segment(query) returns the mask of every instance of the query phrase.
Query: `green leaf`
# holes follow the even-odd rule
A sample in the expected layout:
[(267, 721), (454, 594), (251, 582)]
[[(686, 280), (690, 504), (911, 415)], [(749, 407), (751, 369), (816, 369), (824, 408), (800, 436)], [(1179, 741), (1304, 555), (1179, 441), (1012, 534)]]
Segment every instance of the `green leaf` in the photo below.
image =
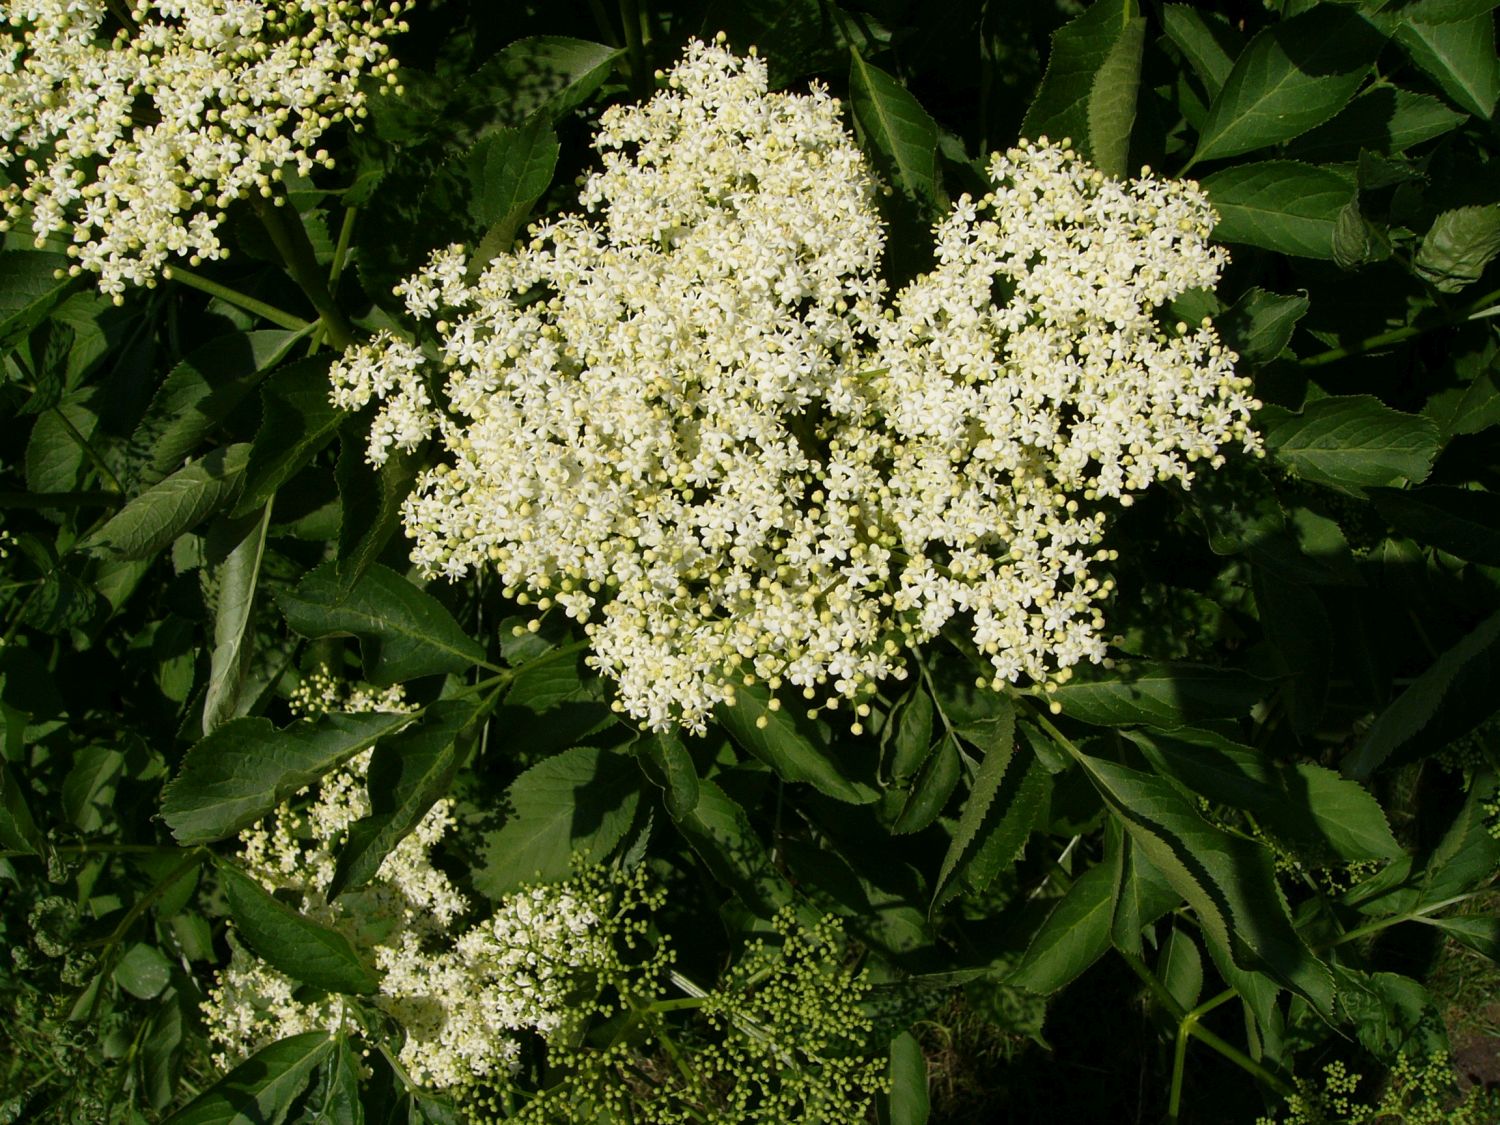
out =
[(1352, 10), (1331, 5), (1322, 5), (1259, 32), (1241, 54), (1212, 104), (1201, 129), (1193, 162), (1234, 156), (1291, 139), (1333, 117), (1355, 95), (1384, 43), (1384, 36)]
[(101, 528), (80, 542), (81, 549), (107, 549), (127, 559), (145, 559), (160, 551), (216, 511), (232, 503), (239, 493), (250, 450), (249, 444), (236, 444), (218, 449), (192, 463), (130, 500), (126, 505)]
[(663, 789), (668, 812), (675, 820), (690, 815), (698, 803), (700, 782), (695, 764), (690, 754), (675, 731), (650, 732), (634, 744), (638, 757), (651, 766), (648, 774), (653, 782)]
[(333, 565), (325, 564), (308, 573), (293, 591), (279, 593), (278, 602), (292, 630), (311, 639), (352, 634), (359, 639), (366, 678), (384, 686), (426, 675), (464, 672), (484, 659), (483, 649), (465, 633), (437, 600), (385, 566), (373, 564), (342, 600)]
[(1478, 281), (1488, 265), (1500, 251), (1500, 204), (1456, 208), (1441, 212), (1423, 237), (1413, 262), (1416, 272), (1440, 291), (1452, 293)]
[(1416, 489), (1372, 489), (1370, 495), (1379, 513), (1398, 531), (1416, 541), (1429, 544), (1465, 560), (1490, 566), (1500, 566), (1500, 495), (1450, 486), (1428, 486)]
[[(1355, 751), (1343, 763), (1343, 773), (1360, 781), (1368, 779), (1379, 766), (1409, 743), (1435, 720), (1448, 703), (1451, 712), (1445, 733), (1448, 739), (1467, 732), (1454, 724), (1464, 721), (1464, 728), (1471, 727), (1495, 709), (1493, 685), (1500, 682), (1500, 613), (1495, 613), (1449, 649), (1382, 711)], [(1466, 705), (1462, 708), (1450, 706), (1454, 700)], [(1439, 749), (1443, 742), (1437, 742), (1430, 749)]]
[(0, 253), (0, 353), (9, 351), (38, 325), (80, 282), (68, 277), (57, 279), (54, 275), (57, 270), (67, 271), (70, 261), (65, 255), (48, 251), (26, 250), (7, 250)]
[(1493, 116), (1500, 93), (1500, 60), (1496, 57), (1493, 16), (1483, 14), (1461, 22), (1423, 23), (1404, 21), (1397, 27), (1396, 38), (1417, 65), (1431, 77), (1451, 100), (1464, 109), (1488, 120)]
[[(986, 751), (980, 763), (933, 889), (932, 904), (934, 908), (951, 896), (944, 893), (954, 875), (986, 824), (1014, 756), (1015, 715), (1013, 706), (1007, 706), (1004, 730)], [(1012, 827), (1006, 842), (1014, 845), (1002, 862), (1007, 862), (1024, 843), (1035, 815), (1035, 806), (1026, 810), (1024, 826)], [(1014, 819), (1013, 799), (996, 810), (996, 822)], [(1027, 758), (1023, 757), (1022, 768), (1013, 772), (1022, 773)]]
[(1422, 412), (1439, 424), (1445, 442), (1454, 436), (1478, 433), (1500, 423), (1500, 372), (1491, 356), (1479, 360), (1482, 364), (1467, 384), (1430, 397)]
[(379, 743), (373, 753), (367, 775), (371, 813), (350, 826), (347, 840), (339, 851), (333, 877), (326, 891), (329, 898), (363, 886), (376, 876), (386, 856), (420, 823), (436, 802), (447, 794), (460, 763), (459, 735), (476, 713), (473, 703), (457, 700), (442, 700), (430, 705), (416, 724)]
[(1385, 0), (1385, 2), (1369, 5), (1384, 13), (1388, 13), (1408, 20), (1432, 24), (1468, 21), (1485, 14), (1500, 6), (1500, 0)]
[(1293, 728), (1300, 737), (1312, 737), (1324, 713), (1331, 670), (1334, 660), (1333, 632), (1323, 600), (1316, 588), (1304, 583), (1286, 580), (1270, 568), (1258, 568), (1251, 577), (1259, 618), (1284, 672), (1282, 692)]
[(166, 1125), (278, 1125), (306, 1087), (314, 1072), (334, 1049), (335, 1039), (324, 1030), (294, 1035), (265, 1046), (166, 1120)]
[(1500, 916), (1461, 915), (1442, 918), (1423, 916), (1417, 920), (1436, 927), (1464, 946), (1477, 952), (1493, 961), (1500, 962)]
[(1396, 154), (1455, 129), (1467, 119), (1465, 115), (1454, 111), (1437, 98), (1388, 85), (1371, 87), (1357, 96), (1329, 122), (1301, 136), (1290, 146), (1289, 155), (1317, 160), (1356, 159), (1361, 149), (1377, 153)]
[(1277, 884), (1269, 850), (1206, 823), (1191, 803), (1161, 778), (1107, 760), (1073, 751), (1072, 756), (1083, 768), (1132, 841), (1192, 907), (1206, 938), (1229, 952), (1242, 968), (1262, 969), (1304, 997), (1320, 1012), (1332, 1013), (1334, 992), (1328, 969), (1312, 954), (1295, 930)]
[(468, 155), (469, 178), (473, 189), (469, 207), (477, 228), (485, 232), (472, 259), (480, 269), (500, 252), (509, 250), (517, 232), (535, 203), (550, 185), (561, 147), (546, 115), (539, 111), (520, 128), (499, 130), (484, 137)]
[(451, 100), (448, 112), (472, 127), (487, 128), (494, 124), (518, 126), (536, 114), (553, 123), (585, 103), (604, 82), (625, 52), (599, 43), (559, 36), (531, 36), (512, 42), (460, 84)]
[(154, 484), (179, 467), (212, 430), (218, 427), (254, 388), (261, 374), (276, 365), (304, 335), (281, 330), (232, 333), (215, 339), (189, 353), (168, 375), (130, 438), (131, 457), (136, 469), (132, 479), (139, 484)]
[(1228, 167), (1203, 179), (1202, 186), (1220, 217), (1213, 236), (1220, 241), (1245, 243), (1289, 255), (1332, 259), (1334, 227), (1344, 206), (1354, 197), (1355, 185), (1342, 175), (1324, 168), (1291, 161), (1271, 160)]
[(328, 357), (315, 357), (293, 363), (269, 376), (262, 386), (262, 421), (251, 448), (242, 495), (232, 514), (239, 518), (263, 507), (279, 489), (308, 464), (317, 453), (330, 442), (347, 413), (333, 406), (329, 398)]
[(96, 831), (103, 825), (112, 792), (111, 786), (122, 770), (125, 756), (113, 747), (91, 746), (79, 751), (62, 785), (61, 798), (62, 808), (69, 821), (82, 832)]
[(1252, 286), (1228, 309), (1215, 319), (1217, 327), (1226, 343), (1238, 354), (1243, 362), (1255, 366), (1263, 365), (1280, 356), (1290, 342), (1296, 324), (1307, 313), (1310, 303), (1306, 295), (1284, 296)]
[(1182, 903), (1184, 896), (1176, 890), (1168, 879), (1123, 830), (1117, 818), (1107, 822), (1106, 855), (1112, 850), (1108, 841), (1113, 839), (1115, 886), (1113, 916), (1111, 922), (1111, 939), (1117, 949), (1138, 957), (1143, 955), (1143, 932), (1157, 920)]
[(1162, 949), (1157, 965), (1157, 975), (1169, 993), (1185, 1011), (1192, 1011), (1198, 1004), (1204, 980), (1204, 973), (1201, 953), (1191, 936), (1174, 924)]
[(1359, 784), (1321, 766), (1308, 763), (1289, 765), (1272, 760), (1268, 755), (1208, 733), (1184, 730), (1171, 737), (1130, 731), (1127, 736), (1140, 748), (1158, 773), (1178, 783), (1185, 796), (1201, 797), (1212, 803), (1250, 813), (1264, 832), (1312, 866), (1323, 866), (1336, 859), (1351, 863), (1396, 858), (1403, 854), (1378, 801)]
[(221, 562), (212, 568), (213, 582), (214, 646), (211, 652), (209, 681), (204, 698), (202, 728), (205, 734), (239, 714), (240, 694), (253, 654), (251, 624), (271, 510), (269, 504), (257, 515), (222, 525), (233, 545)]
[(938, 204), (941, 192), (937, 177), (936, 153), (939, 133), (937, 125), (916, 100), (895, 78), (864, 60), (856, 49), (851, 48), (850, 103), (854, 117), (869, 145), (873, 147), (879, 166), (908, 196), (927, 204)]
[(884, 1100), (885, 1113), (882, 1117), (882, 1125), (927, 1125), (931, 1109), (928, 1088), (928, 1068), (921, 1046), (915, 1037), (907, 1030), (892, 1039), (889, 1049), (888, 1077), (890, 1086)]
[(529, 882), (555, 880), (569, 874), (575, 852), (587, 852), (593, 862), (602, 861), (629, 830), (639, 798), (640, 775), (626, 754), (594, 747), (578, 747), (544, 760), (521, 774), (507, 792), (513, 811), (499, 830), (489, 835), (482, 862), (472, 874), (475, 888), (496, 900)]
[(737, 895), (745, 905), (762, 917), (769, 918), (781, 907), (791, 902), (794, 896), (791, 886), (772, 864), (744, 809), (711, 780), (702, 779), (699, 786), (699, 801), (690, 814), (675, 819), (678, 828), (718, 882)]
[(1053, 35), (1046, 73), (1021, 127), (1022, 137), (1070, 138), (1083, 155), (1107, 175), (1123, 176), (1127, 171), (1130, 136), (1136, 112), (1137, 92), (1146, 25), (1135, 0), (1099, 0)]
[(895, 711), (892, 721), (886, 728), (890, 745), (890, 774), (897, 782), (905, 782), (923, 765), (933, 745), (932, 737), (934, 714), (933, 702), (928, 693), (919, 685), (912, 688)]
[(320, 1067), (314, 1085), (308, 1096), (302, 1115), (295, 1125), (363, 1125), (365, 1118), (364, 1107), (360, 1099), (361, 1063), (347, 1039), (341, 1037), (334, 1052)]
[(890, 829), (893, 834), (908, 834), (918, 832), (933, 822), (941, 813), (958, 782), (962, 772), (961, 755), (956, 741), (950, 734), (943, 734), (938, 740), (925, 761), (896, 820)]
[(1300, 414), (1283, 417), (1263, 429), (1266, 446), (1280, 461), (1304, 479), (1347, 490), (1425, 480), (1442, 445), (1438, 428), (1430, 419), (1397, 411), (1370, 395), (1328, 397), (1309, 403)]
[(265, 816), (300, 789), (311, 784), (361, 750), (412, 721), (409, 714), (376, 712), (361, 714), (333, 713), (278, 730), (265, 718), (238, 718), (220, 727), (190, 748), (175, 779), (163, 789), (162, 817), (182, 844), (204, 843), (230, 836)]
[(1059, 687), (1050, 698), (1060, 704), (1065, 715), (1094, 725), (1115, 726), (1142, 724), (1171, 728), (1207, 719), (1243, 717), (1265, 694), (1267, 685), (1242, 673), (1189, 664), (1159, 664), (1120, 669), (1113, 678), (1094, 682), (1070, 682)]
[(1005, 983), (1042, 995), (1056, 992), (1078, 977), (1110, 948), (1115, 883), (1113, 872), (1107, 864), (1097, 864), (1079, 876), (1035, 932), (1017, 967), (1005, 979)]
[(879, 796), (873, 786), (853, 776), (851, 767), (838, 758), (818, 724), (785, 708), (770, 710), (770, 693), (760, 684), (737, 689), (735, 704), (719, 706), (715, 713), (716, 721), (740, 746), (771, 767), (785, 780), (806, 782), (831, 797), (851, 803), (860, 804), (873, 802)]
[(170, 963), (156, 947), (142, 942), (136, 942), (124, 953), (114, 968), (113, 978), (125, 991), (142, 1000), (150, 999), (160, 994), (170, 981), (172, 968)]
[(274, 897), (270, 892), (231, 863), (220, 863), (219, 876), (238, 933), (255, 953), (274, 968), (303, 983), (330, 991), (357, 994), (374, 993), (380, 986), (380, 975), (364, 963), (347, 936), (319, 923)]
[(339, 601), (348, 596), (400, 528), (403, 503), (412, 490), (421, 461), (421, 451), (395, 450), (376, 471), (363, 460), (367, 432), (361, 435), (357, 423), (348, 426), (341, 437), (341, 451), (335, 466), (335, 477), (339, 494), (341, 514), (336, 561), (334, 565)]
[(1162, 22), (1165, 33), (1197, 74), (1210, 98), (1217, 95), (1233, 69), (1235, 60), (1243, 51), (1243, 41), (1224, 15), (1183, 4), (1168, 4), (1162, 8)]
[(0, 843), (5, 849), (48, 858), (52, 855), (50, 845), (37, 827), (29, 808), (20, 784), (7, 762), (0, 760)]

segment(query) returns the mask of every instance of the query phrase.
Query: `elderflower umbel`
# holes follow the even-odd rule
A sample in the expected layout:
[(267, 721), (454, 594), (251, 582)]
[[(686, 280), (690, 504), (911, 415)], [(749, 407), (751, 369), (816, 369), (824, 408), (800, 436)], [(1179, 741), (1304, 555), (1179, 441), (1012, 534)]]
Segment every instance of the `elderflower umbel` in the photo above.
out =
[(936, 230), (937, 268), (908, 285), (887, 308), (878, 269), (883, 237), (870, 175), (829, 96), (769, 93), (764, 63), (695, 41), (648, 104), (605, 111), (595, 143), (605, 166), (583, 184), (585, 214), (536, 225), (529, 245), (494, 259), (472, 283), (461, 248), (443, 250), (398, 289), (414, 319), (433, 320), (448, 375), (439, 397), (420, 347), (385, 334), (334, 367), (334, 402), (350, 409), (379, 400), (367, 454), (375, 464), (438, 433), (450, 459), (422, 477), (404, 511), (417, 565), (450, 578), (493, 565), (513, 596), (585, 622), (594, 664), (618, 682), (620, 709), (658, 730), (677, 722), (700, 731), (713, 708), (756, 680), (863, 714), (879, 680), (903, 676), (901, 654), (958, 619), (993, 663), (993, 682), (1064, 679), (1077, 662), (1103, 659), (1101, 602), (1113, 584), (1096, 573), (1109, 513), (1156, 480), (1190, 484), (1192, 462), (1217, 465), (1230, 442), (1254, 448), (1247, 383), (1210, 325), (1161, 327), (1161, 305), (1191, 288), (1214, 286), (1226, 256), (1207, 242), (1214, 215), (1197, 185), (1143, 177), (1128, 184), (1102, 176), (1065, 145), (1028, 144), (991, 160), (994, 191), (979, 202), (963, 196)]
[[(412, 1080), (433, 1088), (457, 1087), (507, 1076), (518, 1053), (520, 1032), (550, 1033), (561, 1021), (572, 976), (608, 962), (610, 954), (604, 921), (610, 908), (605, 886), (597, 879), (521, 891), (501, 901), (490, 918), (465, 930), (459, 924), (470, 904), (433, 863), (430, 853), (453, 824), (450, 800), (440, 800), (390, 853), (367, 886), (329, 898), (337, 856), (354, 823), (372, 812), (365, 781), (373, 751), (365, 751), (321, 780), (316, 797), (302, 809), (289, 802), (240, 835), (242, 865), (266, 890), (294, 894), (304, 915), (344, 934), (381, 976), (380, 989), (369, 1001), (395, 1020), (405, 1034), (398, 1058)], [(296, 982), (234, 942), (231, 963), (220, 973), (203, 1009), (218, 1066), (226, 1067), (272, 1040), (311, 1029), (358, 1031), (349, 997), (301, 991)], [(343, 689), (325, 674), (314, 674), (299, 697), (300, 708), (313, 715), (329, 709), (408, 711), (397, 690)]]
[(810, 686), (832, 677), (851, 683), (881, 679), (894, 669), (880, 602), (888, 561), (861, 506), (879, 479), (858, 434), (866, 411), (861, 326), (882, 292), (876, 269), (883, 241), (871, 177), (841, 119), (839, 103), (817, 87), (808, 96), (768, 92), (765, 62), (695, 41), (648, 104), (607, 109), (595, 141), (604, 166), (584, 184), (581, 199), (590, 214), (539, 224), (525, 248), (499, 256), (469, 285), (461, 248), (444, 250), (399, 289), (413, 318), (446, 315), (435, 326), (448, 373), (445, 415), (430, 407), (419, 348), (386, 336), (347, 357), (334, 370), (335, 402), (348, 408), (381, 399), (368, 450), (373, 463), (437, 430), (452, 459), (424, 476), (404, 509), (415, 561), (425, 572), (455, 577), (492, 565), (506, 584), (587, 623), (595, 663), (618, 681), (623, 708), (654, 727), (701, 723), (745, 673)]
[(317, 143), (333, 123), (364, 114), (364, 74), (395, 80), (384, 39), (406, 27), (399, 18), (412, 0), (360, 4), (336, 0), (134, 0), (122, 25), (106, 0), (13, 0), (0, 8), (0, 164), (14, 182), (0, 190), (6, 224), (26, 223), (41, 245), (53, 232), (71, 231), (74, 272), (96, 272), (102, 292), (118, 296), (131, 284), (152, 284), (172, 256), (196, 262), (225, 255), (216, 232), (228, 204), (255, 191), (266, 196), (287, 165), (304, 175), (332, 161)]
[(909, 562), (900, 575), (894, 606), (919, 617), (918, 638), (930, 636), (956, 612), (971, 615), (973, 640), (991, 659), (997, 684), (1025, 675), (1039, 681), (1104, 653), (1098, 604), (1112, 584), (1089, 571), (1110, 555), (1100, 547), (1110, 505), (1129, 506), (1132, 493), (1160, 480), (1190, 484), (1196, 460), (1218, 467), (1225, 444), (1258, 447), (1247, 418), (1258, 405), (1211, 325), (1163, 327), (1157, 321), (1161, 304), (1193, 288), (1213, 288), (1227, 256), (1207, 241), (1215, 216), (1197, 184), (1143, 177), (1127, 183), (1106, 177), (1067, 147), (1042, 140), (994, 156), (988, 168), (995, 190), (978, 202), (963, 196), (936, 230), (936, 268), (904, 288), (877, 327), (879, 376), (869, 386), (890, 443), (882, 501)]

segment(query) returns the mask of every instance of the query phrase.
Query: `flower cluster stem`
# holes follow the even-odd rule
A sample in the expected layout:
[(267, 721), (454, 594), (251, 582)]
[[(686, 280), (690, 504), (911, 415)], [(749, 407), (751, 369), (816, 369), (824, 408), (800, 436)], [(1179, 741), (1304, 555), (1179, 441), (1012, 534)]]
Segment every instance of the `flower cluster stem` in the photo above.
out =
[(310, 242), (300, 220), (293, 221), (287, 218), (285, 206), (278, 207), (271, 201), (257, 200), (257, 213), (290, 275), (317, 311), (328, 340), (341, 352), (354, 344), (354, 330), (334, 301), (318, 265)]

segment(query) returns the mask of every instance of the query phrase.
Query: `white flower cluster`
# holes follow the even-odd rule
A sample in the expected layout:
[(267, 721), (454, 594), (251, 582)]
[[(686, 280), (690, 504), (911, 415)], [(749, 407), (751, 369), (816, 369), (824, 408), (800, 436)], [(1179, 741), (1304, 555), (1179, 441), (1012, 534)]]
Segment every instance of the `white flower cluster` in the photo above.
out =
[(497, 258), (470, 284), (462, 248), (445, 249), (398, 290), (413, 318), (433, 319), (448, 378), (439, 393), (420, 348), (386, 334), (349, 354), (333, 369), (334, 402), (352, 409), (379, 400), (368, 453), (373, 463), (438, 433), (451, 459), (423, 477), (404, 511), (415, 563), (433, 575), (494, 566), (516, 600), (585, 621), (594, 664), (619, 682), (619, 707), (651, 727), (702, 726), (713, 708), (756, 679), (863, 715), (880, 680), (904, 675), (901, 655), (956, 617), (968, 621), (998, 680), (1062, 678), (1077, 661), (1103, 657), (1098, 606), (1110, 583), (1095, 576), (1107, 505), (1158, 479), (1191, 480), (1188, 464), (1235, 440), (1249, 444), (1247, 385), (1210, 327), (1167, 333), (1155, 321), (1162, 301), (1216, 280), (1225, 257), (1206, 242), (1213, 215), (1196, 185), (1145, 178), (1128, 185), (1104, 178), (1064, 146), (1037, 143), (995, 158), (993, 195), (961, 200), (937, 232), (937, 267), (887, 302), (878, 267), (884, 234), (870, 174), (829, 95), (770, 93), (763, 61), (695, 41), (647, 105), (606, 110), (595, 142), (604, 164), (582, 187), (583, 214), (536, 225), (529, 244)]
[(395, 80), (384, 39), (406, 27), (400, 17), (413, 0), (356, 3), (349, 0), (99, 0), (0, 0), (0, 162), (13, 182), (0, 191), (6, 225), (25, 221), (41, 245), (53, 232), (71, 232), (75, 270), (98, 273), (100, 290), (118, 297), (129, 284), (153, 284), (171, 255), (195, 262), (225, 255), (216, 232), (228, 204), (255, 191), (267, 196), (287, 165), (304, 175), (331, 160), (316, 144), (333, 123), (364, 114), (363, 74)]
[[(380, 990), (369, 1001), (400, 1024), (405, 1036), (398, 1058), (412, 1080), (433, 1088), (457, 1087), (507, 1075), (519, 1051), (520, 1032), (551, 1033), (563, 1016), (573, 975), (608, 961), (608, 940), (598, 928), (607, 906), (595, 883), (532, 888), (504, 899), (489, 919), (462, 930), (457, 924), (470, 904), (431, 860), (430, 852), (453, 824), (450, 801), (440, 800), (388, 856), (369, 885), (329, 900), (337, 853), (353, 823), (371, 812), (365, 780), (372, 752), (368, 750), (322, 780), (316, 798), (302, 810), (289, 803), (240, 835), (243, 868), (269, 891), (294, 892), (306, 916), (344, 933), (382, 975)], [(218, 1066), (227, 1067), (272, 1040), (309, 1030), (359, 1030), (349, 997), (300, 991), (297, 983), (235, 943), (230, 964), (221, 971), (203, 1009)], [(369, 710), (405, 709), (365, 693), (355, 692), (355, 706)], [(326, 700), (335, 699), (334, 690), (323, 685)]]

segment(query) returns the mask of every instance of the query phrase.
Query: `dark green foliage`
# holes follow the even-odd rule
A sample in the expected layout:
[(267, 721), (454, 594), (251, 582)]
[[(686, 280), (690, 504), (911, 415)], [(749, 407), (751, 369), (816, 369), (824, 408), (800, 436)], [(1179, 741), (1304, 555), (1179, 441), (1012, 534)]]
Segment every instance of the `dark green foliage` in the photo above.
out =
[[(1493, 884), (1500, 866), (1500, 375), (1500, 194), (1493, 120), (1500, 88), (1493, 5), (1482, 0), (1087, 5), (869, 2), (520, 4), (500, 22), (485, 4), (451, 0), (412, 12), (400, 93), (376, 96), (364, 131), (329, 134), (338, 170), (286, 184), (284, 213), (359, 333), (412, 328), (391, 288), (436, 248), (463, 241), (483, 260), (524, 238), (528, 221), (573, 205), (573, 179), (598, 164), (586, 142), (604, 106), (647, 96), (688, 35), (726, 30), (736, 51), (757, 44), (780, 85), (828, 84), (885, 184), (892, 290), (930, 259), (927, 229), (961, 193), (982, 193), (986, 157), (1024, 137), (1066, 137), (1106, 173), (1200, 176), (1232, 261), (1217, 292), (1185, 294), (1161, 319), (1212, 322), (1256, 385), (1264, 458), (1231, 449), (1221, 470), (1198, 463), (1192, 487), (1143, 496), (1113, 529), (1112, 659), (1050, 687), (994, 691), (962, 629), (908, 655), (910, 678), (884, 682), (865, 716), (775, 708), (763, 684), (744, 686), (703, 734), (637, 731), (614, 711), (576, 622), (509, 599), (491, 575), (422, 585), (408, 570), (401, 502), (440, 455), (428, 445), (370, 468), (363, 423), (329, 404), (327, 332), (297, 325), (312, 309), (247, 206), (225, 226), (235, 255), (201, 270), (230, 291), (297, 312), (273, 325), (231, 301), (174, 283), (132, 293), (120, 309), (66, 276), (67, 256), (10, 232), (0, 250), (0, 531), (0, 1033), (0, 1122), (463, 1121), (458, 1104), (406, 1086), (385, 1058), (394, 1028), (287, 1037), (222, 1075), (212, 1066), (198, 1008), (229, 951), (226, 932), (312, 990), (368, 994), (380, 977), (351, 945), (238, 871), (233, 836), (370, 747), (369, 810), (339, 845), (331, 896), (360, 891), (438, 800), (453, 798), (460, 827), (441, 863), (477, 904), (592, 862), (648, 867), (669, 891), (642, 942), (671, 937), (687, 977), (713, 981), (788, 911), (804, 925), (837, 914), (874, 982), (869, 1050), (889, 1077), (873, 1118), (891, 1125), (987, 1120), (1029, 1106), (1044, 1119), (1251, 1121), (1333, 1060), (1404, 1083), (1448, 1042), (1433, 1001), (1444, 958), (1500, 959)], [(305, 717), (305, 685), (324, 669), (334, 679), (403, 686), (411, 711)], [(610, 1042), (655, 1044), (639, 1083), (678, 1073), (664, 1028), (615, 1015), (579, 1031), (574, 1063)], [(520, 1060), (536, 1089), (580, 1082), (539, 1051)], [(1436, 1077), (1417, 1089), (1428, 1121), (1459, 1104)]]

